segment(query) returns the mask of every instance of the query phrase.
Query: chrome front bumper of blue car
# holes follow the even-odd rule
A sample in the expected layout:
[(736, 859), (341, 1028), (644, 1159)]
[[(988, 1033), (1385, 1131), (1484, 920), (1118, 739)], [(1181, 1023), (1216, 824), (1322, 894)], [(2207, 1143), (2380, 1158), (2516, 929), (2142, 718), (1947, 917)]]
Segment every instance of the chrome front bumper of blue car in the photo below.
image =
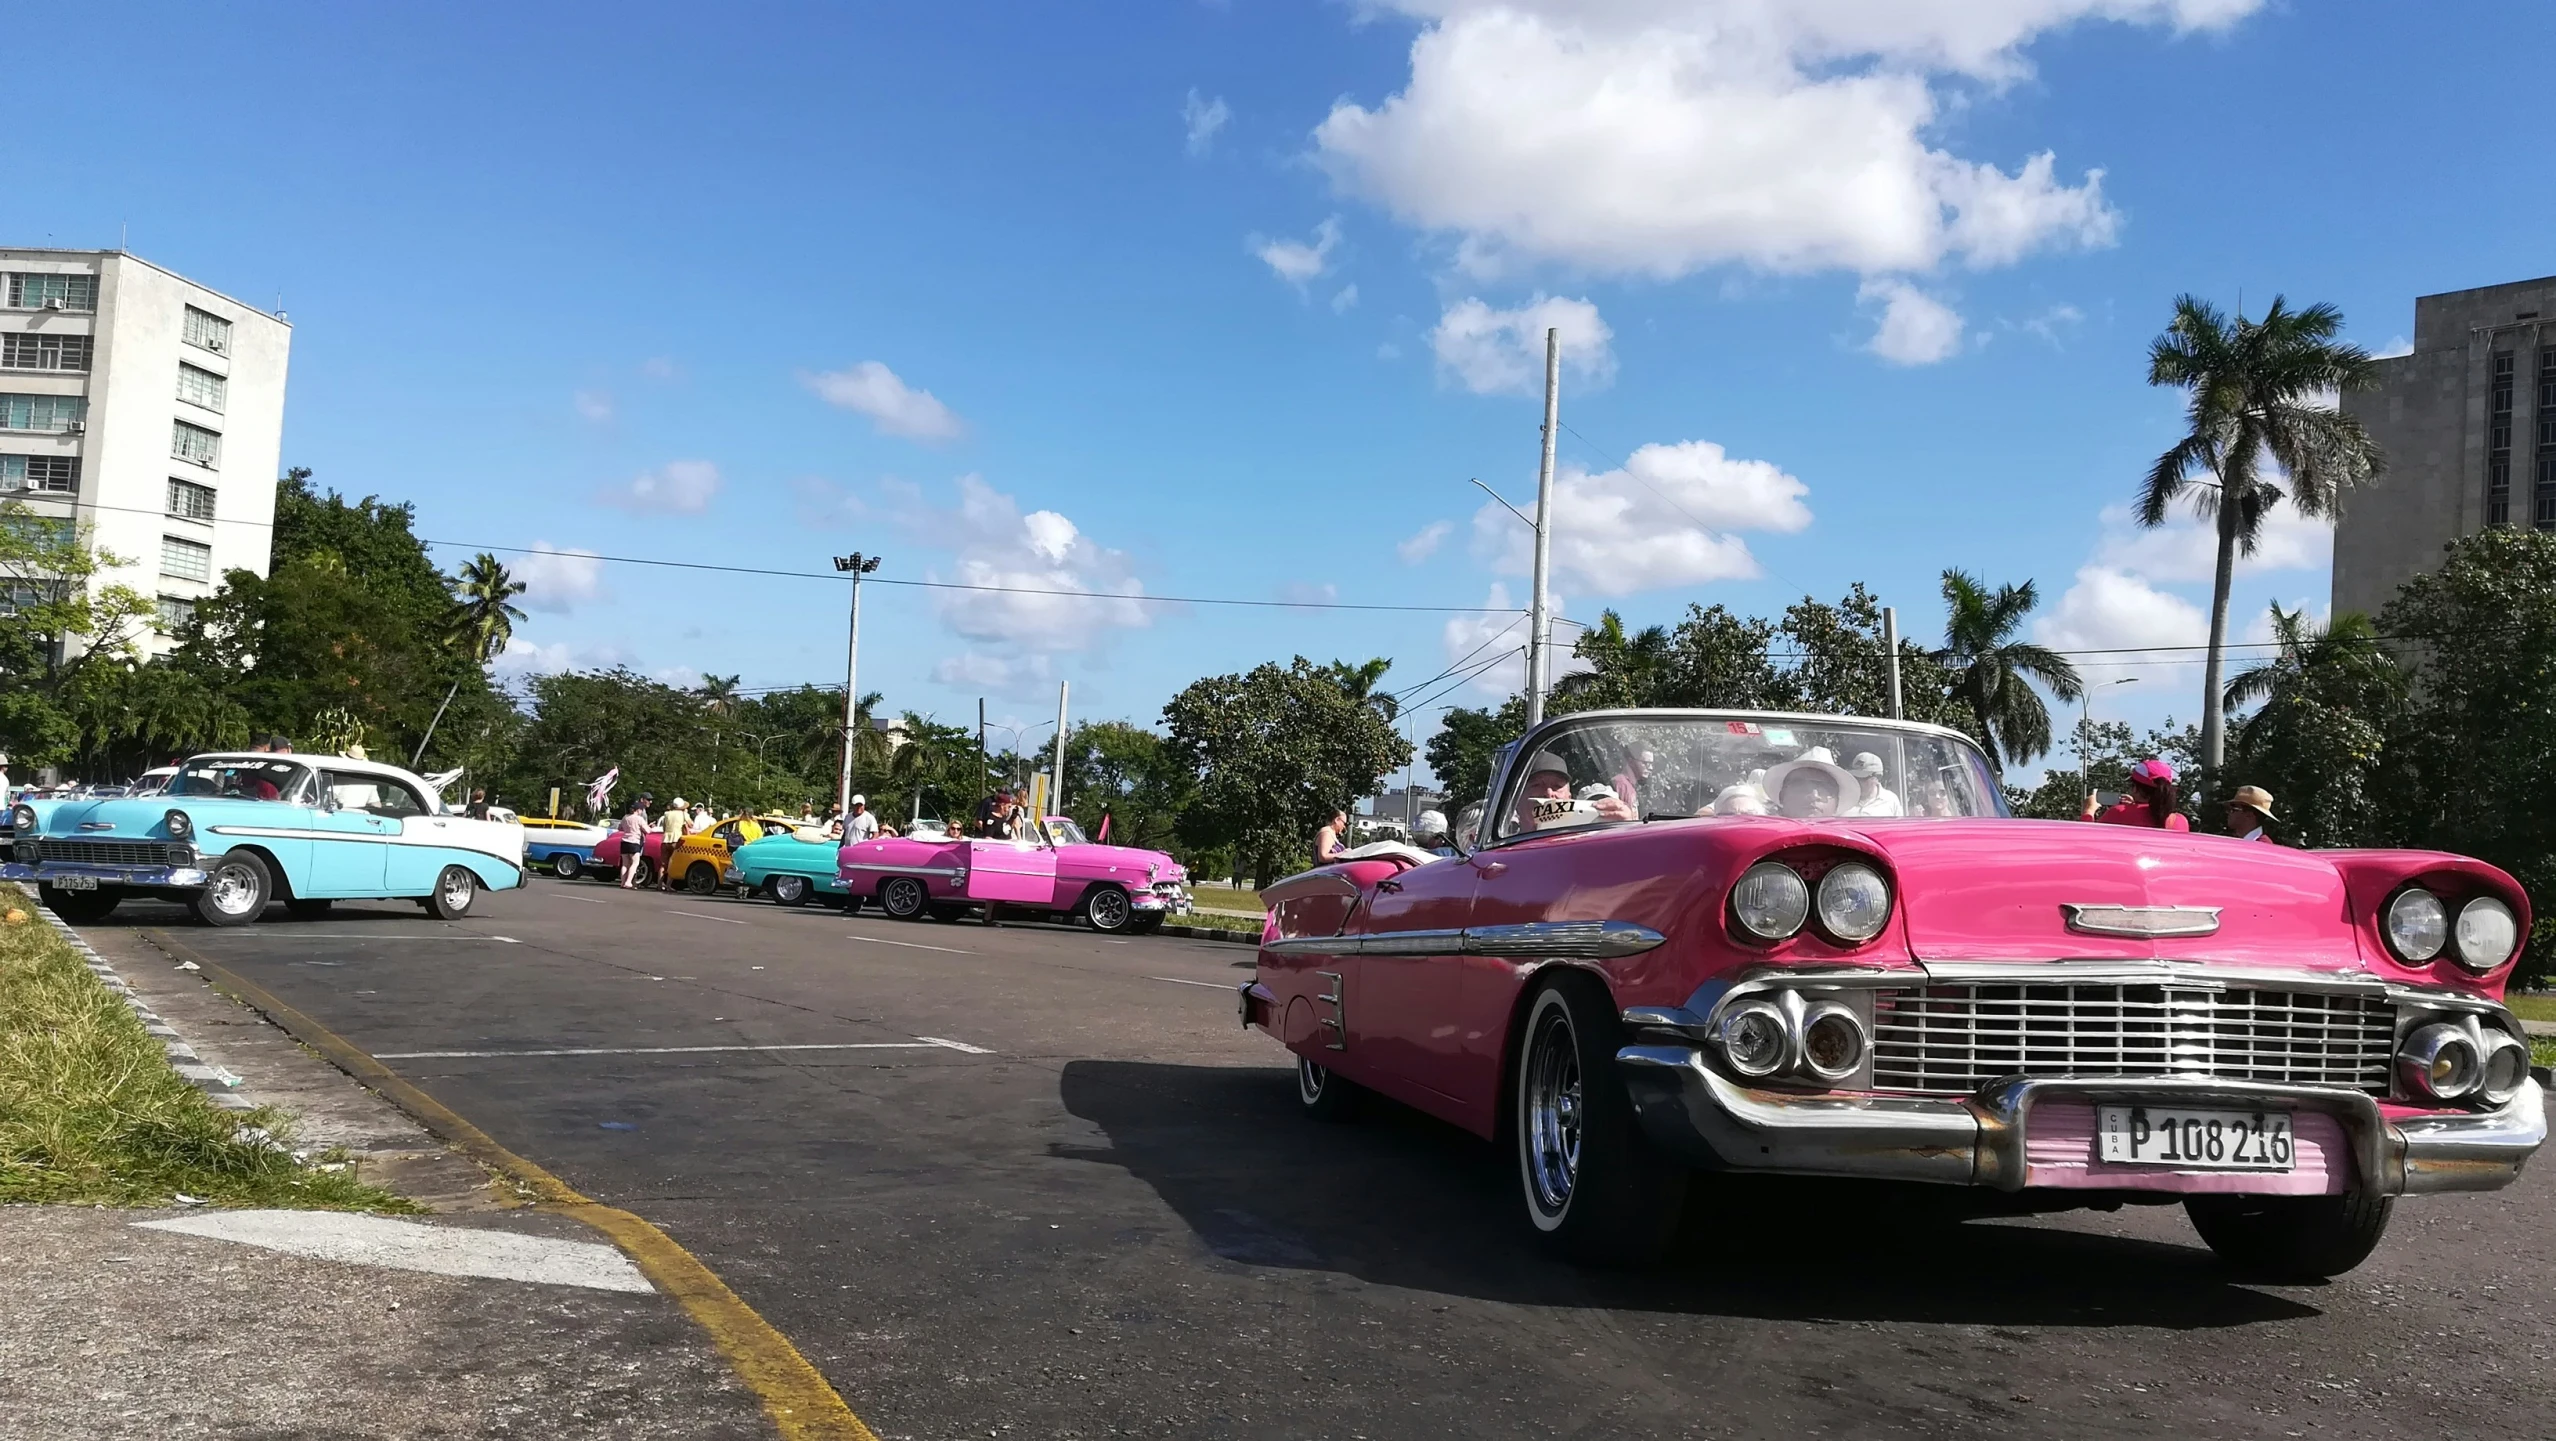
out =
[(0, 864), (0, 880), (30, 882), (63, 890), (92, 890), (104, 886), (139, 889), (169, 890), (199, 889), (208, 884), (210, 874), (198, 866), (135, 866), (48, 861), (31, 864), (12, 861)]

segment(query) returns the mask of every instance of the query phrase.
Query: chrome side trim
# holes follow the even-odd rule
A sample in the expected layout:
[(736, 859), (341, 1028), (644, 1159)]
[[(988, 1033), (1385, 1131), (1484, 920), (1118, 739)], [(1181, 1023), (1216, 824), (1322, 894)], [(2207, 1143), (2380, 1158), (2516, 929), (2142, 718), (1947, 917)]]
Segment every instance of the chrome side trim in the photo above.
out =
[(2069, 930), (2085, 934), (2140, 938), (2209, 936), (2219, 931), (2222, 907), (2145, 906), (2060, 903)]
[(1283, 955), (1477, 955), (1522, 958), (1586, 959), (1601, 960), (1641, 953), (1665, 943), (1665, 935), (1651, 928), (1616, 920), (1583, 920), (1278, 939), (1265, 943), (1264, 950)]
[(858, 871), (957, 878), (964, 878), (968, 871), (962, 867), (905, 866), (869, 863), (841, 863), (839, 869), (845, 871)]

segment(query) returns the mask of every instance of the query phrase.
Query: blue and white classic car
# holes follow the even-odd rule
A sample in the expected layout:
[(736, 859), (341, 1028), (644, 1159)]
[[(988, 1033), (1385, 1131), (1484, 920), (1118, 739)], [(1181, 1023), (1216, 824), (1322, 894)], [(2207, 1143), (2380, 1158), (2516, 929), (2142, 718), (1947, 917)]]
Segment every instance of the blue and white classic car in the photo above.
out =
[(13, 809), (14, 840), (0, 879), (35, 882), (44, 903), (68, 922), (100, 920), (129, 895), (181, 901), (214, 926), (254, 922), (276, 900), (301, 917), (324, 914), (337, 899), (414, 899), (439, 918), (456, 919), (470, 912), (479, 891), (524, 886), (524, 831), (512, 821), (476, 820), (446, 810), (435, 788), (410, 771), (377, 762), (343, 757), (253, 753), (201, 755), (184, 762), (161, 793), (141, 798), (23, 802)]

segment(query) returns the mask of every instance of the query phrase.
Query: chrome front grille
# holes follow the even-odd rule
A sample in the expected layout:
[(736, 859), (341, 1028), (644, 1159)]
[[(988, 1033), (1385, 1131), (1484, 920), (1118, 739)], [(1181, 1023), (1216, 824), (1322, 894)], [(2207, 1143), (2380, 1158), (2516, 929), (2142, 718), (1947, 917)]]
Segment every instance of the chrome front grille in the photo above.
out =
[[(56, 839), (50, 838), (38, 842), (20, 841), (17, 846), (19, 860), (138, 867), (192, 864), (194, 858), (191, 845), (149, 841)], [(27, 854), (31, 847), (36, 853), (32, 856)]]
[(2172, 984), (2003, 984), (1962, 982), (1878, 993), (1873, 1048), (1875, 1089), (1962, 1094), (2006, 1076), (2177, 1075), (2344, 1088), (2388, 1094), (2396, 1015), (2389, 1000), (2364, 994)]

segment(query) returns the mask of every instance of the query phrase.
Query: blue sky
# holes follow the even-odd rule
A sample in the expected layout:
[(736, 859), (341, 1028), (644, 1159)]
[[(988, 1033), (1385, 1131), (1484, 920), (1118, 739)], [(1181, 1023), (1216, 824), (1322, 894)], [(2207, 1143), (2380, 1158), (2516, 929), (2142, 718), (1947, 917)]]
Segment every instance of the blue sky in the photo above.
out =
[[(1091, 591), (1096, 598), (868, 589), (861, 680), (901, 709), (1038, 722), (1070, 679), (1078, 715), (1150, 719), (1183, 683), (1268, 659), (1392, 656), (1392, 687), (1432, 677), (1511, 617), (1149, 604), (1129, 594), (1477, 607), (1523, 603), (1519, 532), (1467, 479), (1531, 500), (1542, 324), (1565, 326), (1563, 613), (1670, 622), (1695, 602), (1766, 612), (1864, 580), (1931, 637), (1944, 567), (2041, 585), (2043, 638), (2079, 651), (2196, 641), (2207, 588), (2196, 535), (2132, 535), (2107, 516), (2175, 434), (2176, 401), (2142, 384), (2143, 352), (2177, 293), (2332, 300), (2373, 350), (2410, 335), (2414, 295), (2540, 274), (2553, 195), (2532, 184), (2530, 111), (2478, 100), (2481, 24), (2457, 7), (2204, 0), (1692, 0), (1161, 4), (1148, 7), (94, 5), (13, 129), (6, 244), (116, 244), (294, 320), (286, 456), (330, 486), (415, 501), (422, 534), (456, 542), (816, 571), (855, 547), (888, 556), (880, 575)], [(741, 672), (748, 686), (840, 681), (842, 585), (509, 555), (537, 584), (513, 668), (621, 662), (671, 676)], [(2099, 660), (2106, 711), (2142, 722), (2197, 712), (2199, 667), (2178, 656)], [(2241, 630), (2273, 599), (2324, 604), (2327, 546), (2314, 526), (2286, 526), (2237, 590)], [(2548, 28), (2494, 27), (2493, 69), (2528, 76), (2551, 59)]]

